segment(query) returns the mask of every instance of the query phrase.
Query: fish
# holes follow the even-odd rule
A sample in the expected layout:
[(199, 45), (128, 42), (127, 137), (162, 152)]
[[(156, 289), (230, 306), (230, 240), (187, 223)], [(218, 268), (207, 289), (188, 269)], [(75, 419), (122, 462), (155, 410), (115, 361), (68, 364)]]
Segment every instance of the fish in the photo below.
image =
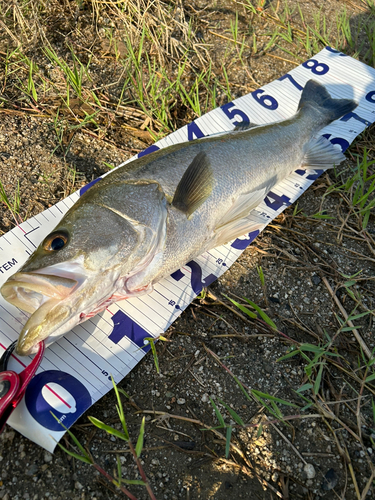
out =
[(316, 168), (326, 170), (346, 159), (340, 149), (318, 134), (322, 128), (356, 108), (357, 103), (350, 99), (333, 99), (325, 87), (313, 80), (309, 80), (303, 90), (295, 115), (285, 120), (263, 125), (246, 124), (230, 131), (170, 146), (145, 156), (117, 169), (89, 188), (71, 208), (20, 269), (2, 285), (1, 294), (9, 302), (30, 315), (19, 336), (16, 347), (17, 355), (28, 355), (36, 352), (40, 341), (50, 345), (74, 327), (99, 313), (115, 302), (150, 293), (155, 284), (204, 252), (265, 226), (251, 221), (249, 215), (273, 187), (297, 169)]

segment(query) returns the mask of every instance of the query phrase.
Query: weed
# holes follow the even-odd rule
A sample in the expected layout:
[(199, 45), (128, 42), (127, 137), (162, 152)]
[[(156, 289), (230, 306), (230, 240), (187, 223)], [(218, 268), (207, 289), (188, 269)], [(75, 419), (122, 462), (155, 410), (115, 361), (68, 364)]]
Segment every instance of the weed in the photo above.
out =
[[(370, 160), (366, 149), (364, 149), (362, 158), (357, 157), (357, 166), (352, 170), (343, 183), (338, 183), (330, 187), (327, 191), (326, 195), (339, 192), (350, 208), (354, 216), (358, 221), (359, 225), (362, 230), (366, 230), (375, 204), (374, 192), (375, 188), (375, 173), (373, 173), (373, 167), (375, 160)], [(342, 176), (342, 174), (335, 174), (338, 176)]]
[(16, 225), (18, 225), (23, 222), (20, 215), (20, 206), (21, 202), (19, 181), (17, 182), (17, 186), (14, 192), (13, 197), (8, 196), (3, 185), (0, 180), (0, 200), (6, 207), (9, 210), (13, 217)]
[(134, 447), (131, 440), (119, 391), (112, 377), (112, 381), (117, 402), (117, 412), (122, 428), (122, 432), (94, 417), (89, 417), (91, 424), (100, 429), (105, 431), (109, 435), (121, 440), (127, 442), (133, 456), (142, 479), (143, 480), (126, 479), (122, 477), (121, 463), (119, 457), (117, 459), (117, 476), (113, 477), (94, 461), (90, 453), (88, 453), (71, 431), (68, 429), (56, 418), (72, 439), (77, 448), (80, 453), (71, 450), (58, 443), (59, 447), (72, 457), (87, 464), (91, 465), (111, 483), (129, 498), (133, 500), (137, 498), (126, 488), (122, 485), (140, 485), (146, 488), (149, 498), (156, 500), (142, 466), (139, 458), (142, 452), (144, 440), (145, 426), (145, 418), (143, 418), (141, 424), (136, 446)]

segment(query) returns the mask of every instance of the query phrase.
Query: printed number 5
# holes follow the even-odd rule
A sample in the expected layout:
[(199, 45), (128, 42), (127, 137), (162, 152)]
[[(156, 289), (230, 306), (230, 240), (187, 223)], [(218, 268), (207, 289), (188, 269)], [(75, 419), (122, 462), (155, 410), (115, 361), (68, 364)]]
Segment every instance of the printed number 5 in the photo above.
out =
[(250, 120), (248, 116), (242, 111), (238, 109), (231, 109), (236, 105), (232, 102), (230, 102), (220, 107), (222, 110), (229, 119), (232, 120), (237, 117), (239, 117), (243, 120), (239, 121), (237, 121), (237, 120), (231, 123), (236, 126), (242, 123), (250, 123)]
[(309, 59), (311, 60), (305, 61), (302, 65), (302, 66), (310, 70), (315, 74), (319, 75), (323, 75), (327, 73), (329, 69), (328, 65), (321, 63), (314, 59)]

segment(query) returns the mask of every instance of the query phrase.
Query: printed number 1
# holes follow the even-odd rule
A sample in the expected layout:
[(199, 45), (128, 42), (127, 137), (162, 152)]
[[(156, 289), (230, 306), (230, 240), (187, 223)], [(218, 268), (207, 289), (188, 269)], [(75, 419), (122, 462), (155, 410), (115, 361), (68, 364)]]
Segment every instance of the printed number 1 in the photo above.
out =
[(343, 116), (340, 120), (341, 121), (347, 122), (349, 119), (353, 118), (358, 121), (366, 125), (367, 127), (370, 123), (366, 120), (362, 118), (358, 115), (356, 113), (350, 112)]

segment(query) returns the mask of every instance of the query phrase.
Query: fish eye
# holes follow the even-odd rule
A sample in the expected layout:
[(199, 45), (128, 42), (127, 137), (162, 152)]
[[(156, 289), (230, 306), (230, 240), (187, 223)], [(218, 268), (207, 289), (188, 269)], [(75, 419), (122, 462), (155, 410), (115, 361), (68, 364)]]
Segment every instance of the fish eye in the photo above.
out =
[(58, 251), (65, 247), (69, 240), (69, 236), (67, 231), (63, 230), (59, 230), (59, 231), (52, 232), (51, 234), (46, 237), (43, 243), (43, 248), (48, 251), (51, 252)]

